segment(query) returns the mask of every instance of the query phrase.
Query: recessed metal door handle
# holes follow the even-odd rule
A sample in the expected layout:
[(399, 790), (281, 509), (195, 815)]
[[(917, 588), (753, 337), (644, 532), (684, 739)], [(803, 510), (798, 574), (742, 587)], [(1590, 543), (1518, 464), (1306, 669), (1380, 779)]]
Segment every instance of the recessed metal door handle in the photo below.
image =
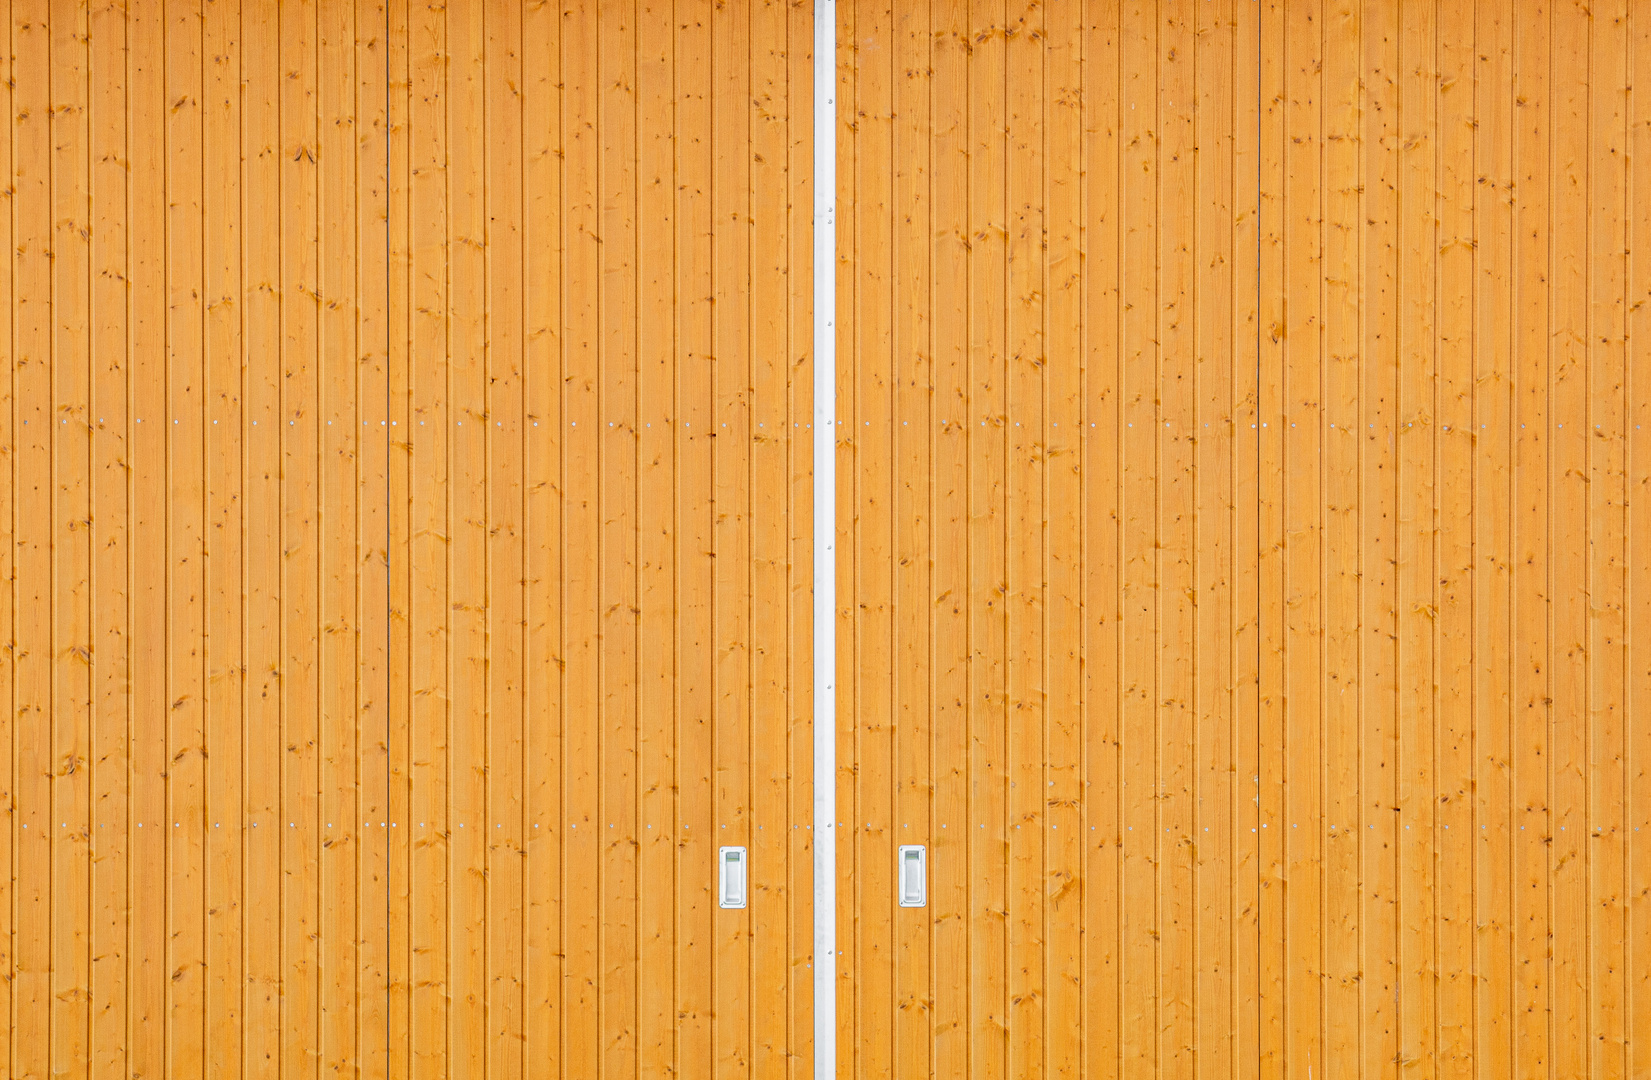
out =
[(926, 907), (926, 851), (923, 845), (902, 845), (899, 849), (899, 905), (903, 907)]
[(747, 851), (745, 847), (730, 847), (719, 848), (719, 906), (726, 909), (738, 909), (747, 907), (747, 876), (746, 867)]

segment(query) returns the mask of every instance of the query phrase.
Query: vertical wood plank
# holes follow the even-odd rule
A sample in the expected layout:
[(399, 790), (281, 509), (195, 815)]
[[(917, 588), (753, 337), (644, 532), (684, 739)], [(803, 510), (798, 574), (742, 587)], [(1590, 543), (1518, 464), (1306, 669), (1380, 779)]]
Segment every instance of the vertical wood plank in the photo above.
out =
[(1395, 781), (1399, 683), (1397, 644), (1398, 499), (1396, 437), (1400, 357), (1398, 352), (1399, 286), (1398, 23), (1393, 9), (1372, 3), (1364, 8), (1362, 41), (1366, 74), (1362, 131), (1363, 164), (1361, 305), (1363, 309), (1361, 434), (1363, 438), (1361, 508), (1361, 571), (1364, 580), (1363, 599), (1360, 813), (1355, 825), (1360, 835), (1360, 861), (1364, 1034), (1363, 1069), (1372, 1076), (1395, 1076), (1400, 1055), (1397, 878), (1397, 790)]
[(1191, 270), (1194, 297), (1189, 446), (1193, 475), (1191, 654), (1191, 799), (1187, 810), (1192, 858), (1192, 948), (1188, 966), (1194, 980), (1191, 1023), (1197, 1075), (1234, 1075), (1235, 995), (1251, 991), (1233, 983), (1233, 805), (1234, 791), (1233, 643), (1236, 628), (1231, 589), (1241, 570), (1233, 561), (1234, 375), (1235, 248), (1234, 223), (1236, 110), (1234, 10), (1231, 2), (1197, 5), (1194, 16), (1196, 99), (1194, 142), (1199, 151), (1192, 209), (1196, 229)]
[(1069, 5), (1046, 10), (1044, 201), (1047, 247), (1043, 265), (1046, 421), (1042, 502), (1048, 525), (1044, 556), (1045, 744), (1046, 774), (1041, 792), (1047, 826), (1041, 891), (1043, 903), (1044, 1072), (1051, 1077), (1078, 1077), (1084, 1068), (1080, 1039), (1084, 983), (1082, 866), (1085, 846), (1083, 768), (1083, 508), (1085, 475), (1081, 465), (1085, 412), (1082, 384), (1084, 307), (1082, 280), (1084, 214), (1083, 169), (1083, 23), (1081, 6)]
[(12, 41), (20, 53), (13, 99), (18, 132), (12, 156), (14, 203), (21, 225), (15, 251), (14, 383), (21, 426), (15, 451), (18, 470), (14, 568), (19, 583), (13, 597), (15, 667), (13, 761), (18, 830), (12, 872), (14, 887), (14, 1012), (11, 1068), (19, 1075), (44, 1075), (52, 1068), (53, 960), (53, 801), (57, 619), (70, 617), (55, 589), (56, 487), (53, 462), (60, 397), (53, 346), (52, 229), (53, 214), (51, 61), (53, 40), (49, 7), (41, 4), (13, 8)]
[(1404, 8), (1398, 15), (1398, 250), (1396, 447), (1398, 492), (1397, 605), (1398, 680), (1397, 787), (1399, 1043), (1400, 1060), (1413, 1060), (1429, 1071), (1436, 1069), (1436, 893), (1433, 877), (1437, 748), (1432, 684), (1436, 676), (1438, 611), (1436, 559), (1435, 446), (1438, 412), (1436, 377), (1436, 175), (1437, 39), (1432, 10)]
[[(1617, 900), (1626, 889), (1628, 748), (1620, 722), (1626, 696), (1627, 521), (1622, 500), (1626, 494), (1627, 382), (1623, 336), (1626, 332), (1628, 212), (1623, 200), (1630, 187), (1626, 156), (1631, 46), (1626, 36), (1596, 32), (1597, 75), (1590, 97), (1592, 138), (1590, 170), (1594, 176), (1591, 215), (1591, 287), (1600, 311), (1592, 312), (1589, 367), (1590, 451), (1590, 514), (1598, 523), (1591, 553), (1590, 593), (1600, 598), (1591, 607), (1589, 652), (1589, 847), (1590, 883), (1589, 968), (1591, 1067), (1598, 1075), (1627, 1075), (1625, 976), (1628, 966), (1625, 909)], [(1614, 6), (1606, 10), (1608, 28), (1627, 27), (1628, 10)]]
[(1512, 654), (1514, 692), (1513, 805), (1515, 809), (1513, 917), (1515, 929), (1514, 1076), (1522, 1078), (1548, 1075), (1550, 1059), (1549, 988), (1550, 932), (1548, 778), (1550, 696), (1548, 654), (1551, 637), (1548, 605), (1549, 545), (1549, 292), (1550, 108), (1548, 74), (1550, 69), (1549, 4), (1533, 0), (1518, 9), (1513, 73), (1517, 105), (1514, 139), (1515, 302), (1514, 361), (1515, 420), (1514, 475)]
[(492, 714), (489, 684), (491, 657), (487, 632), (490, 508), (493, 494), (488, 485), (488, 433), (495, 421), (487, 409), (491, 358), (487, 333), (490, 238), (485, 191), (488, 146), (486, 4), (468, 3), (447, 7), (446, 181), (447, 219), (443, 266), (449, 282), (446, 363), (448, 401), (446, 538), (449, 696), (447, 722), (449, 756), (446, 846), (448, 996), (445, 1065), (452, 1076), (479, 1075), (486, 1070), (486, 919), (488, 891), (486, 847), (492, 822), (486, 819), (492, 776), (487, 736)]
[(49, 742), (50, 800), (44, 825), (50, 838), (51, 1071), (78, 1075), (88, 1070), (90, 965), (90, 789), (88, 784), (92, 706), (92, 552), (90, 544), (91, 490), (90, 243), (88, 10), (84, 4), (57, 2), (50, 9), (50, 259), (49, 308), (51, 319), (51, 553), (52, 557)]
[(1360, 546), (1361, 542), (1360, 459), (1365, 440), (1361, 433), (1360, 336), (1360, 219), (1359, 215), (1361, 10), (1357, 3), (1341, 0), (1326, 11), (1323, 141), (1324, 345), (1323, 378), (1324, 583), (1324, 822), (1321, 838), (1324, 854), (1324, 1070), (1357, 1073), (1361, 1026), (1360, 979), (1360, 775)]
[(357, 133), (357, 200), (353, 222), (359, 262), (354, 391), (360, 443), (356, 465), (357, 513), (354, 594), (357, 670), (354, 722), (356, 759), (350, 763), (355, 782), (350, 801), (350, 828), (359, 819), (362, 830), (353, 863), (357, 890), (355, 1000), (358, 1069), (366, 1080), (389, 1077), (389, 1001), (390, 826), (395, 819), (390, 814), (391, 574), (389, 538), (391, 486), (390, 331), (389, 120), (388, 9), (384, 0), (355, 0), (353, 42)]
[[(928, 300), (932, 294), (928, 239), (931, 228), (930, 156), (929, 149), (931, 12), (926, 5), (911, 4), (894, 11), (887, 48), (892, 76), (888, 86), (888, 176), (877, 186), (890, 192), (887, 234), (887, 314), (867, 321), (867, 328), (886, 322), (889, 343), (871, 342), (866, 356), (878, 369), (887, 364), (888, 431), (879, 462), (870, 460), (876, 445), (868, 440), (864, 462), (877, 478), (866, 504), (882, 503), (876, 488), (886, 488), (888, 573), (873, 573), (867, 584), (883, 579), (888, 623), (884, 646), (875, 632), (866, 635), (867, 689), (877, 681), (869, 677), (884, 657), (890, 666), (888, 847), (867, 846), (867, 888), (874, 880), (887, 881), (888, 897), (866, 896), (874, 911), (890, 905), (891, 1017), (889, 1075), (929, 1076), (931, 1033), (930, 937), (927, 910), (898, 908), (898, 846), (929, 842), (938, 828), (931, 824), (931, 643), (927, 596), (933, 556), (927, 552), (932, 511), (930, 440), (933, 341)], [(868, 153), (867, 167), (877, 167), (879, 161)]]
[(1153, 830), (1158, 915), (1158, 1075), (1187, 1080), (1193, 1075), (1196, 923), (1193, 822), (1195, 818), (1194, 701), (1196, 490), (1194, 432), (1198, 303), (1195, 276), (1197, 172), (1197, 146), (1194, 3), (1179, 1), (1160, 5), (1157, 113), (1159, 144), (1158, 302), (1155, 308), (1157, 420), (1152, 424), (1157, 484), (1156, 515), (1157, 646), (1153, 676), (1156, 826)]
[(677, 365), (674, 314), (676, 303), (674, 196), (677, 176), (672, 123), (673, 90), (676, 74), (675, 29), (670, 6), (646, 1), (637, 10), (637, 322), (637, 599), (638, 603), (637, 682), (638, 953), (637, 1066), (644, 1075), (664, 1074), (674, 1067), (676, 1058), (675, 848), (679, 828), (676, 785), (676, 593), (675, 442)]
[(570, 1076), (599, 1076), (605, 1044), (599, 1002), (603, 930), (599, 921), (602, 830), (599, 777), (601, 712), (598, 631), (601, 624), (599, 436), (599, 366), (601, 249), (600, 134), (599, 13), (580, 3), (564, 6), (562, 60), (565, 191), (562, 408), (566, 422), (562, 480), (564, 488), (564, 716), (563, 767), (565, 836), (563, 925), (565, 966), (564, 1072)]
[(1259, 594), (1260, 534), (1259, 382), (1263, 327), (1261, 321), (1261, 193), (1258, 182), (1262, 163), (1261, 5), (1239, 5), (1235, 38), (1233, 206), (1233, 330), (1232, 413), (1235, 436), (1232, 443), (1233, 554), (1232, 609), (1233, 761), (1235, 780), (1232, 797), (1234, 883), (1233, 888), (1234, 1076), (1249, 1079), (1260, 1075), (1262, 1002), (1260, 921), (1261, 887), (1260, 834), (1260, 598)]
[(1626, 1077), (1625, 974), (1625, 784), (1625, 510), (1626, 332), (1627, 182), (1627, 3), (1614, 2), (1593, 9), (1588, 113), (1589, 149), (1588, 258), (1587, 413), (1581, 434), (1587, 439), (1588, 557), (1588, 622), (1583, 652), (1588, 661), (1584, 773), (1587, 783), (1580, 841), (1588, 872), (1586, 987), (1589, 1073), (1598, 1077)]
[(892, 1074), (896, 1017), (895, 950), (894, 840), (890, 834), (895, 781), (894, 666), (885, 661), (895, 650), (894, 453), (895, 307), (894, 98), (898, 56), (893, 4), (875, 2), (857, 7), (855, 24), (854, 147), (856, 176), (852, 258), (856, 271), (853, 288), (852, 393), (855, 407), (845, 415), (851, 460), (853, 563), (850, 591), (855, 619), (850, 637), (853, 672), (850, 693), (853, 743), (842, 748), (857, 777), (852, 799), (838, 810), (852, 838), (853, 880), (838, 883), (853, 900), (852, 979), (852, 1077), (867, 1078)]
[[(167, 882), (166, 777), (168, 762), (164, 723), (154, 719), (168, 715), (170, 701), (166, 677), (167, 480), (165, 475), (167, 430), (166, 331), (166, 122), (168, 95), (165, 80), (165, 5), (141, 5), (129, 11), (130, 130), (144, 134), (132, 143), (129, 197), (132, 216), (129, 350), (133, 358), (130, 392), (135, 424), (129, 497), (133, 508), (133, 556), (128, 574), (133, 596), (132, 797), (131, 896), (164, 897)], [(167, 914), (165, 902), (134, 905), (132, 919), (132, 1004), (124, 1031), (129, 1042), (127, 1068), (150, 1076), (166, 1073), (166, 994), (171, 972), (167, 960)], [(271, 874), (269, 886), (279, 889), (279, 875)]]
[(386, 699), (387, 843), (386, 890), (386, 1073), (395, 1080), (411, 1076), (411, 832), (407, 831), (411, 812), (412, 633), (410, 616), (412, 589), (411, 474), (413, 419), (411, 412), (412, 321), (411, 244), (411, 39), (408, 0), (387, 0), (385, 48), (386, 112), (386, 287), (387, 403), (390, 432), (387, 459), (386, 583), (387, 657)]
[(281, 218), (281, 370), (280, 424), (282, 573), (281, 740), (281, 904), (282, 908), (281, 1071), (284, 1078), (306, 1076), (318, 1069), (321, 1058), (320, 882), (318, 866), (322, 841), (318, 744), (321, 695), (321, 571), (320, 382), (321, 276), (318, 228), (320, 212), (318, 62), (319, 7), (302, 0), (280, 7), (282, 85), (280, 106)]
[(1256, 851), (1258, 886), (1259, 1074), (1268, 1079), (1285, 1075), (1285, 918), (1281, 836), (1276, 827), (1283, 815), (1283, 693), (1284, 621), (1282, 607), (1284, 584), (1282, 385), (1285, 307), (1282, 294), (1285, 268), (1286, 86), (1285, 4), (1280, 0), (1261, 0), (1259, 15), (1259, 157), (1257, 178), (1259, 333), (1255, 412), (1257, 495), (1257, 688)]
[[(1645, 376), (1648, 338), (1645, 322), (1648, 262), (1634, 246), (1651, 233), (1651, 172), (1644, 165), (1651, 124), (1651, 96), (1631, 90), (1628, 96), (1628, 241), (1626, 341), (1627, 386), (1627, 523), (1628, 573), (1625, 638), (1628, 670), (1625, 706), (1630, 717), (1646, 702), (1651, 686), (1651, 622), (1651, 572), (1644, 541), (1651, 533), (1651, 503), (1635, 496), (1651, 481), (1651, 443), (1644, 430), (1651, 417), (1651, 384)], [(1647, 977), (1651, 972), (1651, 936), (1646, 933), (1651, 886), (1651, 728), (1633, 724), (1626, 753), (1627, 797), (1625, 836), (1628, 842), (1625, 890), (1627, 920), (1625, 977), (1628, 988), (1626, 1073), (1647, 1068), (1646, 1040), (1651, 1037), (1651, 993), (1646, 993)], [(1628, 81), (1651, 68), (1651, 21), (1630, 14), (1628, 42)]]
[(1593, 175), (1591, 155), (1597, 137), (1589, 127), (1592, 84), (1601, 75), (1601, 56), (1588, 9), (1563, 1), (1552, 8), (1552, 56), (1575, 59), (1551, 65), (1552, 138), (1547, 168), (1551, 185), (1548, 330), (1550, 572), (1548, 664), (1549, 752), (1544, 759), (1548, 772), (1550, 807), (1546, 837), (1551, 918), (1549, 943), (1551, 1068), (1560, 1075), (1589, 1072), (1594, 1040), (1588, 985), (1590, 868), (1587, 856), (1590, 673), (1591, 544), (1598, 538), (1599, 522), (1591, 511), (1589, 364), (1591, 337), (1592, 218), (1596, 191), (1606, 178)]
[(1515, 27), (1512, 10), (1493, 5), (1476, 5), (1474, 129), (1475, 177), (1473, 211), (1475, 278), (1473, 344), (1473, 517), (1472, 610), (1474, 617), (1473, 761), (1475, 866), (1476, 982), (1474, 1032), (1476, 1076), (1513, 1076), (1513, 843), (1516, 836), (1511, 765), (1513, 712), (1512, 683), (1512, 453), (1516, 436), (1513, 385), (1513, 152), (1515, 113), (1512, 64)]
[(523, 8), (523, 56), (539, 58), (529, 66), (523, 61), (524, 275), (523, 397), (526, 410), (525, 505), (526, 642), (523, 713), (532, 720), (524, 725), (524, 815), (528, 834), (524, 880), (526, 903), (524, 1058), (527, 1074), (536, 1078), (562, 1076), (562, 1006), (564, 988), (562, 950), (562, 840), (565, 817), (562, 804), (563, 656), (562, 585), (562, 388), (563, 352), (561, 107), (559, 86), (561, 6), (542, 3)]
[(1121, 140), (1123, 145), (1119, 203), (1122, 254), (1120, 372), (1120, 504), (1121, 709), (1120, 788), (1122, 792), (1122, 988), (1121, 1073), (1158, 1075), (1161, 1021), (1159, 998), (1161, 916), (1158, 900), (1157, 858), (1159, 854), (1157, 728), (1158, 677), (1158, 426), (1158, 292), (1160, 143), (1157, 67), (1160, 56), (1158, 6), (1142, 4), (1124, 12)]
[(1473, 866), (1479, 845), (1474, 838), (1474, 621), (1473, 442), (1475, 427), (1473, 360), (1476, 276), (1474, 272), (1474, 102), (1472, 92), (1475, 31), (1472, 8), (1438, 8), (1436, 125), (1436, 379), (1434, 388), (1435, 560), (1434, 568), (1435, 624), (1434, 711), (1435, 766), (1433, 852), (1429, 873), (1436, 883), (1436, 1065), (1440, 1077), (1472, 1077), (1474, 1068), (1475, 925), (1473, 903), (1477, 876), (1451, 870)]
[[(126, 10), (113, 1), (90, 10), (89, 122), (91, 221), (90, 284), (91, 439), (90, 496), (92, 577), (91, 642), (93, 708), (90, 737), (90, 990), (89, 1076), (112, 1078), (125, 1075), (130, 923), (127, 916), (130, 837), (130, 610), (131, 508), (127, 496), (131, 427), (128, 292), (129, 213), (126, 168), (129, 151)], [(0, 541), (0, 559), (6, 559), (7, 542)]]
[(356, 858), (362, 831), (354, 803), (357, 781), (358, 636), (361, 630), (355, 603), (360, 519), (357, 474), (364, 450), (357, 390), (357, 293), (359, 252), (356, 228), (358, 139), (354, 73), (355, 33), (353, 4), (330, 2), (317, 5), (316, 91), (318, 168), (317, 183), (317, 276), (321, 298), (316, 329), (316, 400), (313, 405), (318, 461), (318, 693), (316, 731), (318, 810), (316, 861), (318, 925), (317, 960), (319, 1029), (317, 1050), (322, 1071), (335, 1072), (354, 1067), (358, 1056), (356, 994), (359, 896)]
[[(282, 847), (286, 832), (282, 803), (283, 552), (282, 477), (282, 303), (279, 228), (248, 228), (243, 235), (242, 266), (247, 289), (240, 312), (245, 358), (243, 377), (244, 616), (246, 677), (243, 692), (243, 748), (245, 829), (242, 852), (245, 889), (242, 1012), (244, 1034), (242, 1063), (246, 1076), (266, 1080), (280, 1075), (282, 1044)], [(278, 221), (281, 211), (280, 52), (278, 8), (267, 0), (247, 0), (243, 10), (241, 125), (243, 202), (248, 222)]]
[[(676, 786), (679, 794), (675, 849), (678, 994), (676, 1066), (684, 1075), (716, 1071), (715, 921), (718, 917), (715, 870), (719, 838), (713, 822), (713, 650), (712, 639), (713, 524), (718, 508), (704, 495), (711, 489), (713, 444), (713, 217), (712, 190), (713, 147), (711, 65), (685, 62), (678, 73), (674, 114), (677, 176), (675, 208), (674, 325), (679, 360), (672, 431), (678, 472), (674, 496), (678, 677), (675, 689)], [(680, 23), (675, 51), (681, 58), (715, 56), (710, 18), (702, 11)]]
[(522, 859), (529, 824), (524, 818), (524, 756), (527, 714), (523, 707), (527, 565), (524, 558), (526, 422), (522, 360), (524, 343), (523, 157), (523, 12), (520, 4), (497, 3), (484, 6), (486, 147), (483, 195), (486, 209), (485, 323), (486, 389), (484, 421), (486, 465), (487, 728), (485, 738), (487, 786), (477, 842), (485, 843), (486, 1075), (517, 1080), (523, 1075), (524, 901)]
[(993, 1078), (1009, 1075), (1008, 927), (1006, 923), (1008, 835), (1006, 616), (1006, 495), (1007, 257), (1008, 209), (1005, 192), (1007, 169), (1007, 8), (1001, 3), (979, 0), (970, 9), (974, 64), (969, 87), (969, 200), (970, 270), (969, 379), (973, 392), (969, 403), (970, 509), (970, 771), (973, 779), (969, 812), (971, 888), (970, 925), (974, 951), (970, 991), (971, 1068), (978, 1077)]
[(1005, 28), (1005, 181), (1002, 193), (1006, 230), (1004, 294), (1004, 542), (1003, 604), (1005, 696), (1003, 769), (1008, 783), (1005, 864), (1007, 956), (1007, 1074), (1019, 1075), (1044, 1070), (1044, 919), (1045, 754), (1047, 677), (1044, 634), (1047, 536), (1044, 490), (1047, 443), (1044, 260), (1046, 228), (1042, 152), (1044, 148), (1044, 11), (1041, 5), (1010, 3)]
[(1322, 636), (1324, 632), (1324, 534), (1325, 350), (1321, 279), (1325, 272), (1324, 193), (1320, 180), (1324, 150), (1322, 78), (1326, 44), (1323, 5), (1313, 0), (1289, 3), (1285, 29), (1286, 139), (1282, 224), (1286, 264), (1281, 284), (1284, 307), (1280, 432), (1283, 472), (1283, 646), (1283, 815), (1268, 825), (1281, 831), (1285, 925), (1284, 1068), (1291, 1077), (1324, 1060), (1322, 980), (1324, 960), (1323, 881), (1325, 826)]
[(637, 133), (635, 3), (599, 11), (597, 225), (600, 235), (596, 407), (598, 558), (597, 599), (599, 730), (598, 817), (594, 839), (600, 850), (599, 871), (601, 1075), (628, 1076), (636, 1069), (637, 920), (636, 863), (637, 828), (637, 503), (637, 245), (635, 149)]
[[(19, 492), (24, 479), (21, 452), (25, 387), (16, 351), (7, 352), (0, 387), (0, 467), (7, 482), (0, 486), (0, 593), (0, 634), (6, 642), (16, 642), (19, 589), (18, 564), (21, 537), (18, 531)], [(20, 838), (15, 746), (20, 700), (15, 645), (0, 657), (0, 745), (0, 788), (6, 797), (0, 805), (0, 858), (13, 869)], [(0, 976), (0, 1009), (8, 1019), (14, 1016), (17, 997), (14, 991), (17, 956), (15, 904), (18, 893), (15, 873), (0, 876)], [(6, 239), (8, 256), (0, 262), (0, 331), (13, 343), (17, 316), (18, 284), (17, 229), (11, 214), (0, 217), (0, 235)], [(4, 76), (4, 98), (8, 117), (17, 117), (15, 14), (8, 3), (4, 11), (8, 48), (0, 51), (0, 75)], [(0, 150), (6, 154), (8, 187), (16, 181), (16, 130), (28, 130), (24, 124), (7, 124), (0, 136)], [(0, 1035), (0, 1060), (11, 1066), (15, 1057), (15, 1033), (10, 1022)]]
[(203, 186), (203, 276), (205, 303), (206, 579), (205, 880), (206, 1069), (211, 1077), (240, 1076), (242, 1060), (243, 838), (246, 829), (243, 801), (244, 607), (243, 447), (249, 432), (243, 425), (242, 278), (241, 5), (214, 2), (203, 12), (203, 174), (219, 179)]
[[(751, 597), (750, 826), (751, 1003), (751, 1071), (754, 1076), (785, 1080), (789, 1021), (787, 843), (787, 689), (789, 671), (787, 562), (788, 502), (785, 431), (789, 309), (787, 185), (786, 5), (770, 1), (750, 5), (749, 165), (750, 399), (748, 424), (751, 548), (748, 574)], [(638, 234), (652, 229), (648, 219), (637, 220)]]
[(15, 851), (13, 857), (13, 1012), (10, 1069), (17, 1075), (45, 1076), (51, 1068), (52, 960), (52, 757), (56, 595), (53, 555), (56, 496), (52, 460), (58, 398), (53, 361), (51, 227), (53, 221), (50, 72), (52, 41), (49, 7), (39, 2), (12, 7), (12, 46), (18, 53), (13, 86), (14, 142), (11, 161), (14, 213), (19, 224), (14, 250), (13, 340), (16, 492), (13, 615), (14, 695), (13, 772)]
[(411, 443), (409, 484), (410, 592), (408, 607), (410, 651), (409, 800), (404, 843), (409, 849), (410, 1049), (407, 1063), (413, 1080), (442, 1080), (447, 1076), (448, 918), (448, 808), (449, 605), (447, 471), (450, 415), (446, 352), (449, 297), (445, 264), (448, 219), (446, 117), (448, 54), (446, 24), (442, 10), (416, 6), (409, 10), (409, 280), (408, 437)]
[(969, 378), (969, 150), (968, 109), (971, 72), (968, 7), (959, 0), (931, 5), (928, 61), (932, 68), (929, 102), (930, 285), (933, 308), (928, 323), (932, 355), (930, 547), (934, 557), (930, 573), (932, 696), (933, 792), (929, 839), (929, 894), (932, 995), (930, 1070), (942, 1075), (964, 1075), (970, 1063), (970, 989), (974, 944), (970, 929), (970, 854), (972, 838), (970, 752), (969, 493), (972, 383)]
[[(167, 619), (166, 808), (167, 861), (168, 993), (166, 1031), (169, 1075), (196, 1075), (205, 1065), (205, 759), (204, 755), (206, 598), (205, 591), (205, 416), (203, 172), (203, 9), (189, 1), (167, 4), (165, 68), (167, 89), (166, 344)], [(311, 620), (301, 630), (305, 640), (314, 641), (317, 628)]]

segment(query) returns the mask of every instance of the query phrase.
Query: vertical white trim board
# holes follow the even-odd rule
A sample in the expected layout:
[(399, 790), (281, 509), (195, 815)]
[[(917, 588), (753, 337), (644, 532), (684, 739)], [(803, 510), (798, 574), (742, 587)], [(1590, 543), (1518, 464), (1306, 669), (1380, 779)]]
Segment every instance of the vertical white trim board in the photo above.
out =
[(834, 1080), (836, 1072), (836, 921), (835, 776), (836, 771), (835, 496), (835, 203), (836, 128), (835, 89), (836, 0), (815, 0), (814, 14), (812, 275), (813, 279), (813, 589), (812, 593), (813, 741), (813, 936), (814, 1080)]

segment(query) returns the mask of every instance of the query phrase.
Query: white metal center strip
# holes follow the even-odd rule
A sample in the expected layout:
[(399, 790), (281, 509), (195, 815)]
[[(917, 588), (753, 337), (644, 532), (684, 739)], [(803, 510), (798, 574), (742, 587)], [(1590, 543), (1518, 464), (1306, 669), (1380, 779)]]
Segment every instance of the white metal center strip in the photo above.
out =
[(836, 771), (835, 498), (835, 164), (836, 147), (835, 70), (835, 0), (815, 0), (813, 112), (813, 406), (813, 851), (814, 1080), (836, 1080), (836, 921), (835, 775)]

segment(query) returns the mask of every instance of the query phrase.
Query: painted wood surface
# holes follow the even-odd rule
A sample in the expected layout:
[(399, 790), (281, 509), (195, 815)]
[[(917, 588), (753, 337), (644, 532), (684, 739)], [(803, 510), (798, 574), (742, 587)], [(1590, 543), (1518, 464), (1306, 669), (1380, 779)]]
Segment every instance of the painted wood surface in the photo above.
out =
[[(1429, 4), (1387, 0), (1160, 0), (1146, 3), (842, 2), (839, 153), (840, 621), (840, 1061), (851, 1076), (1436, 1077), (1633, 1076), (1650, 1069), (1646, 668), (1651, 359), (1646, 347), (1647, 95), (1651, 14), (1630, 3)], [(899, 908), (890, 879), (900, 844), (929, 845), (929, 907)]]

